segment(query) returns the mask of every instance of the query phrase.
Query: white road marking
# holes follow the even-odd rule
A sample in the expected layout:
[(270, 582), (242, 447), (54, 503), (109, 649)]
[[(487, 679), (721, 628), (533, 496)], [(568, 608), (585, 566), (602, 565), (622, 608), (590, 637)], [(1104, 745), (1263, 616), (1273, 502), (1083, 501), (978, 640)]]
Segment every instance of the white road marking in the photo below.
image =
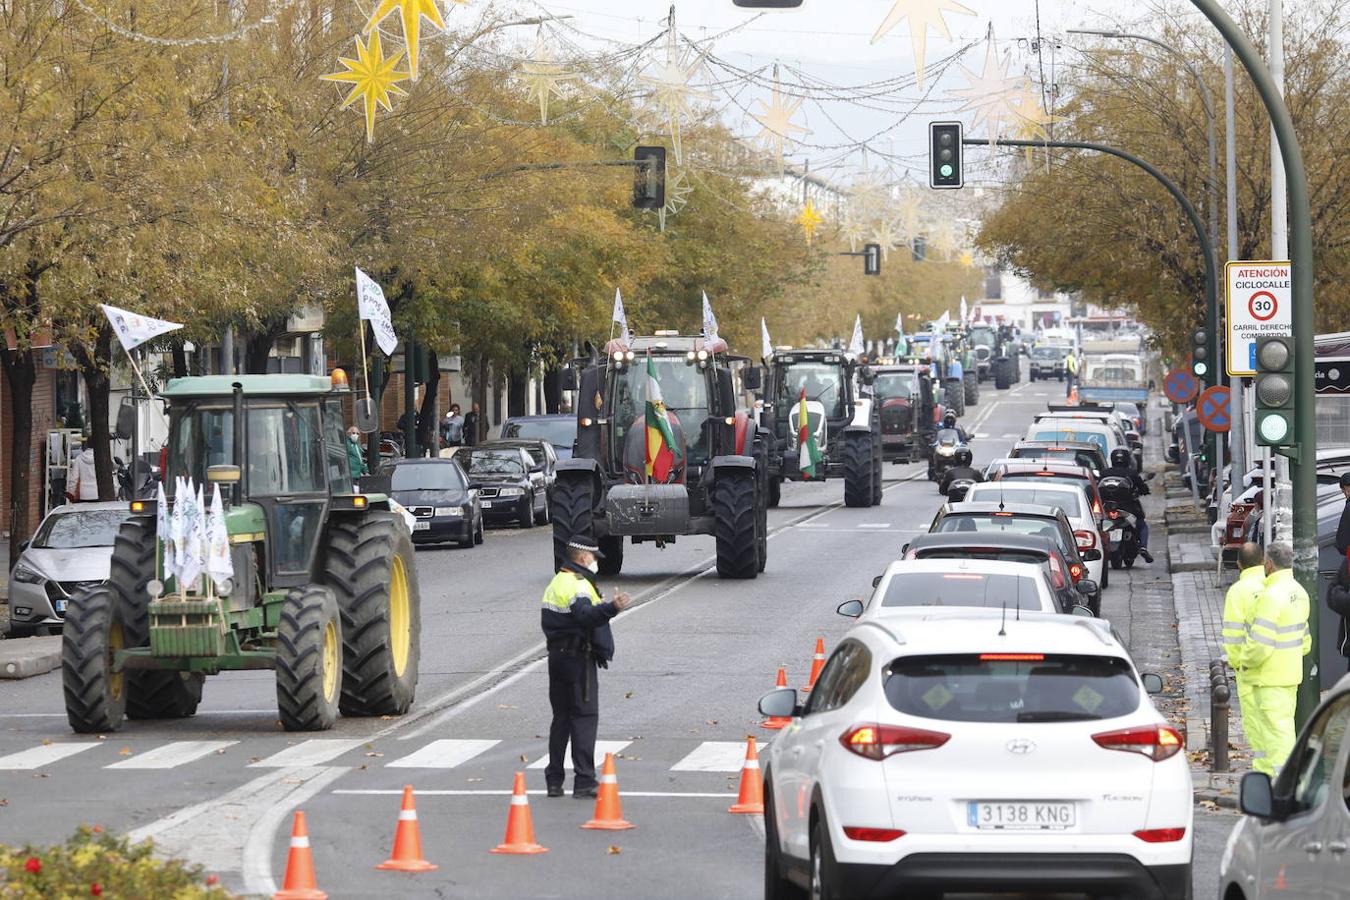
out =
[(891, 523), (860, 523), (857, 527), (860, 529), (888, 529), (892, 527)]
[(233, 740), (223, 741), (177, 741), (166, 744), (130, 758), (104, 767), (108, 769), (170, 769), (187, 764), (239, 743)]
[[(617, 755), (624, 749), (630, 745), (632, 741), (615, 741), (597, 740), (595, 748), (595, 761), (598, 768), (602, 763), (606, 752)], [(528, 765), (526, 769), (535, 770), (546, 768), (549, 757), (545, 756)], [(566, 754), (567, 768), (572, 769), (570, 741)]]
[(34, 747), (26, 750), (0, 757), (0, 770), (32, 770), (37, 769), (102, 745), (98, 742), (72, 743), (55, 743)]
[(728, 772), (737, 772), (741, 770), (745, 759), (746, 751), (745, 742), (705, 741), (671, 768), (671, 771)]
[(423, 768), (446, 769), (453, 768), (470, 760), (500, 743), (500, 740), (473, 740), (441, 739), (433, 741), (415, 752), (386, 764), (387, 768)]
[[(734, 798), (739, 795), (735, 792), (679, 792), (633, 791), (621, 790), (621, 796), (625, 798)], [(417, 798), (441, 796), (512, 796), (514, 791), (506, 790), (483, 789), (479, 790), (433, 789), (417, 791)], [(402, 796), (402, 789), (334, 789), (329, 794), (355, 796)], [(546, 790), (527, 790), (527, 794), (537, 796), (545, 796)]]
[(273, 768), (319, 766), (362, 745), (365, 741), (358, 739), (312, 739), (287, 748), (261, 760), (250, 764), (250, 768)]

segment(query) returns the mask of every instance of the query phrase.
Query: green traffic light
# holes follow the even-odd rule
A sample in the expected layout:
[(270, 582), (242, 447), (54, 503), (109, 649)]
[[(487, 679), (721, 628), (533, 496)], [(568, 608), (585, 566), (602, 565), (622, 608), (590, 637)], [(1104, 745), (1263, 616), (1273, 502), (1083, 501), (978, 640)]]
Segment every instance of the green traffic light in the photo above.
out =
[(949, 164), (944, 164), (939, 167), (939, 173), (943, 178), (951, 177), (953, 173), (953, 167)]

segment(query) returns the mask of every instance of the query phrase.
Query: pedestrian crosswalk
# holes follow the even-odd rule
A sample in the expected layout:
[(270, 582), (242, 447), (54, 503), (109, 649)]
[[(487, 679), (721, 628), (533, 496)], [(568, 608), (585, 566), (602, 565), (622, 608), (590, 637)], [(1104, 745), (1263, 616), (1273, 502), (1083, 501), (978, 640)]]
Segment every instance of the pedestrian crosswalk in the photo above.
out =
[[(181, 769), (196, 764), (225, 765), (243, 762), (248, 769), (269, 769), (340, 765), (404, 769), (445, 770), (506, 760), (515, 768), (528, 759), (527, 770), (543, 770), (548, 760), (542, 740), (500, 739), (437, 739), (404, 748), (401, 742), (381, 742), (378, 747), (361, 739), (331, 738), (294, 739), (279, 748), (270, 739), (265, 745), (271, 752), (266, 755), (253, 755), (256, 745), (234, 740), (180, 740), (145, 747), (130, 739), (125, 745), (115, 739), (54, 741), (0, 755), (0, 772), (41, 771), (77, 764), (121, 771)], [(735, 773), (741, 769), (745, 754), (744, 741), (652, 741), (635, 750), (633, 740), (597, 740), (596, 749), (597, 763), (608, 752), (625, 761), (625, 766), (656, 767), (673, 772)]]

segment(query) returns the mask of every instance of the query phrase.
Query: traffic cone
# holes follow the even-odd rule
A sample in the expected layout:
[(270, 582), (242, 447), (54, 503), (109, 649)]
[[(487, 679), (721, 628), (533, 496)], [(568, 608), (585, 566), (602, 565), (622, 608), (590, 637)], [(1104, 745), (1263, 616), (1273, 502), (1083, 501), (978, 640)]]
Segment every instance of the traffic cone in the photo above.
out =
[(293, 828), (287, 862), (286, 872), (282, 889), (273, 895), (273, 900), (326, 900), (328, 895), (317, 887), (305, 815), (304, 811), (296, 811), (294, 815)]
[(822, 637), (818, 637), (816, 643), (815, 650), (812, 661), (808, 683), (802, 692), (810, 692), (814, 686), (824, 666), (825, 662), (824, 642)]
[(1070, 392), (1067, 399), (1067, 405), (1079, 405), (1080, 402), (1078, 390), (1075, 386)]
[[(791, 724), (791, 719), (786, 717), (775, 717), (768, 717), (764, 722), (761, 723), (761, 727), (770, 730), (779, 730)], [(780, 667), (777, 675), (776, 688), (784, 688), (788, 687), (785, 667)]]
[(635, 827), (633, 824), (623, 819), (621, 804), (614, 762), (612, 754), (607, 751), (599, 780), (597, 799), (593, 818), (580, 827), (587, 829), (602, 830), (623, 830)]
[(754, 736), (748, 736), (746, 755), (742, 770), (737, 803), (729, 808), (728, 812), (739, 814), (760, 814), (764, 813), (762, 779), (759, 765), (756, 742)]
[(531, 815), (529, 807), (525, 776), (524, 772), (516, 772), (504, 841), (490, 851), (495, 854), (538, 854), (547, 852), (547, 848), (541, 846), (535, 842)]
[(391, 870), (409, 872), (419, 872), (436, 870), (438, 866), (423, 859), (420, 827), (415, 806), (414, 792), (411, 785), (405, 785), (391, 857), (375, 867), (380, 870)]

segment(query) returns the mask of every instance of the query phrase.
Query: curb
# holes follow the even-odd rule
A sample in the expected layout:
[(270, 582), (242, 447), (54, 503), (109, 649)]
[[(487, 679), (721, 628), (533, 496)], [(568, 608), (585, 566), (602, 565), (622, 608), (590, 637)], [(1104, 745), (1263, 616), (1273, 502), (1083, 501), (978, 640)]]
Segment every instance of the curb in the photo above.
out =
[(61, 663), (61, 636), (56, 636), (37, 637), (13, 639), (0, 642), (0, 679), (16, 680), (23, 679), (47, 673), (59, 668)]

